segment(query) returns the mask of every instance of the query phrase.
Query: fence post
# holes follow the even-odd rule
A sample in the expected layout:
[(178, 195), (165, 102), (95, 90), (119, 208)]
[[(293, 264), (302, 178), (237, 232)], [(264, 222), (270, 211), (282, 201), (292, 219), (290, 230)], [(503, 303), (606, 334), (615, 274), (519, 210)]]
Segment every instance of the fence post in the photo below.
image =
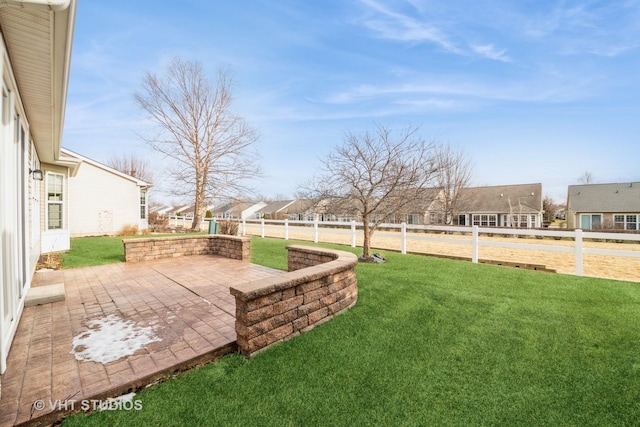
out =
[(264, 218), (261, 218), (261, 237), (264, 238), (265, 236), (265, 222)]
[(288, 219), (285, 219), (284, 222), (285, 233), (284, 234), (284, 239), (287, 240), (289, 239), (289, 232), (288, 223)]
[(406, 254), (406, 245), (407, 241), (406, 230), (406, 223), (402, 221), (401, 226), (401, 254)]
[(242, 235), (245, 236), (246, 234), (246, 220), (244, 217), (242, 220)]
[(318, 216), (316, 213), (314, 216), (314, 243), (318, 243)]
[(474, 263), (478, 263), (479, 244), (478, 231), (478, 227), (479, 226), (476, 225), (472, 226), (472, 262)]
[(356, 222), (357, 221), (353, 220), (351, 222), (351, 247), (356, 247)]
[(583, 233), (582, 229), (575, 229), (575, 248), (576, 254), (575, 252), (576, 274), (578, 276), (583, 276)]

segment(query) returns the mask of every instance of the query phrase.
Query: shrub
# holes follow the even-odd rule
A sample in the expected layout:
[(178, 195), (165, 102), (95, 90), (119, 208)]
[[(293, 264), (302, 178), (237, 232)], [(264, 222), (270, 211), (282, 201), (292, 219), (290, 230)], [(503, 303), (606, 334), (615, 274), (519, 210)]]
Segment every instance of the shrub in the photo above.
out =
[(130, 225), (124, 225), (120, 230), (117, 235), (120, 236), (134, 236), (138, 234), (138, 226), (129, 224)]
[(152, 231), (159, 231), (164, 230), (168, 226), (169, 218), (163, 215), (159, 215), (159, 214), (155, 212), (148, 215), (148, 224)]
[(205, 214), (205, 218), (212, 218), (213, 216), (212, 212), (209, 210), (207, 210)]
[(237, 235), (238, 231), (239, 225), (237, 222), (228, 220), (222, 220), (224, 221), (219, 221), (219, 233), (225, 235)]

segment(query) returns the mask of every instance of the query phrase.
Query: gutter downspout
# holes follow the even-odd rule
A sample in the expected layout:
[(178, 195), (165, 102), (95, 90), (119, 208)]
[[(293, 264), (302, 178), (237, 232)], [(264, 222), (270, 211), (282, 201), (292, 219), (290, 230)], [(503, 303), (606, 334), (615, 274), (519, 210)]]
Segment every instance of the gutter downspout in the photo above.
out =
[(34, 8), (48, 10), (55, 12), (58, 12), (66, 9), (70, 6), (71, 0), (0, 0), (0, 6), (6, 5), (15, 6), (26, 8)]

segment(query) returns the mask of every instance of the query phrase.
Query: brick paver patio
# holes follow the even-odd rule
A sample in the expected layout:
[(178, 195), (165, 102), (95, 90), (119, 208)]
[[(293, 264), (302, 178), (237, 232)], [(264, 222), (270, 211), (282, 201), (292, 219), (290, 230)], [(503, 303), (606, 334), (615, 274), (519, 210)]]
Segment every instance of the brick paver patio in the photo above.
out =
[[(229, 286), (285, 272), (221, 257), (204, 255), (129, 264), (123, 263), (35, 274), (34, 286), (65, 282), (66, 301), (25, 308), (8, 359), (8, 369), (1, 378), (0, 425), (51, 423), (62, 413), (81, 406), (82, 401), (99, 400), (124, 394), (171, 374), (215, 359), (236, 349), (235, 316), (235, 300), (229, 293)], [(85, 360), (79, 361), (73, 353), (73, 338), (98, 329), (90, 322), (106, 318), (114, 319), (136, 328), (152, 331), (156, 340), (131, 355), (106, 363)], [(104, 342), (105, 348), (109, 348), (110, 342)]]

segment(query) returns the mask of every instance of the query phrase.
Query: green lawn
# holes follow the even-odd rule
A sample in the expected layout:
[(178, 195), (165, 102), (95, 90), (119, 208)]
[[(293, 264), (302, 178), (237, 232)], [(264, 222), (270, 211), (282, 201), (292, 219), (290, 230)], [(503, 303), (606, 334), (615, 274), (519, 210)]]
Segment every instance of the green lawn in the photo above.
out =
[[(63, 268), (73, 268), (100, 265), (118, 262), (124, 262), (124, 247), (122, 243), (122, 239), (173, 236), (178, 236), (182, 234), (161, 234), (157, 235), (145, 235), (126, 237), (91, 237), (75, 238), (71, 239), (71, 251), (61, 254)], [(187, 235), (204, 234), (202, 233), (190, 233)]]
[[(177, 426), (252, 425), (296, 426), (303, 425), (523, 425), (640, 425), (640, 284), (552, 274), (496, 266), (387, 252), (388, 263), (382, 265), (362, 264), (357, 267), (359, 299), (355, 307), (309, 333), (277, 345), (249, 360), (235, 355), (144, 390), (137, 395), (144, 409), (138, 411), (113, 411), (70, 417), (63, 425), (173, 425)], [(254, 262), (279, 268), (286, 266), (284, 245), (292, 243), (274, 239), (253, 239), (252, 246)]]

